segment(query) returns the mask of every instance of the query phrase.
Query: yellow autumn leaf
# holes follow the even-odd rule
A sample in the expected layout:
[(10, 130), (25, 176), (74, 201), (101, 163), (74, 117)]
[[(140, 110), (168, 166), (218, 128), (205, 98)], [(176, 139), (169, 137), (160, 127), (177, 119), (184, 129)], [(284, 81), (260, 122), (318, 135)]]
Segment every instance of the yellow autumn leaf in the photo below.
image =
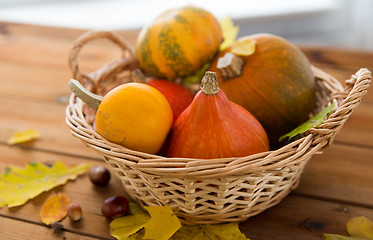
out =
[(11, 138), (8, 139), (8, 144), (11, 145), (27, 142), (36, 139), (40, 137), (40, 136), (39, 132), (34, 129), (27, 129), (29, 130), (19, 131), (17, 132), (12, 135)]
[(43, 205), (40, 212), (40, 220), (44, 223), (48, 225), (52, 223), (57, 222), (63, 219), (67, 214), (67, 209), (69, 205), (70, 201), (66, 194), (60, 193), (59, 193), (50, 196)]
[(181, 225), (179, 220), (168, 206), (164, 206), (144, 207), (149, 212), (150, 216), (135, 203), (130, 203), (131, 215), (120, 217), (113, 220), (110, 225), (110, 232), (112, 236), (119, 240), (131, 240), (154, 239), (160, 240), (164, 239), (175, 240), (198, 240), (202, 239), (227, 240), (248, 240), (244, 234), (239, 231), (239, 223), (216, 224), (212, 225)]
[(180, 220), (177, 217), (172, 210), (172, 209), (167, 206), (150, 206), (145, 208), (149, 213), (151, 217), (144, 227), (145, 231), (144, 239), (168, 240), (181, 226)]
[(134, 215), (129, 215), (121, 217), (115, 218), (110, 224), (110, 232), (112, 236), (119, 240), (122, 240), (129, 239), (129, 235), (130, 236), (136, 233), (143, 228), (150, 219), (149, 215), (145, 214), (132, 214)]
[(321, 235), (323, 240), (368, 240), (365, 238), (353, 237), (349, 236), (345, 236), (334, 234), (323, 234)]
[(250, 38), (244, 38), (239, 40), (238, 40), (233, 43), (232, 47), (230, 52), (236, 55), (241, 56), (247, 56), (251, 55), (255, 52), (256, 46), (256, 41)]
[(373, 222), (371, 221), (367, 218), (363, 216), (359, 216), (361, 217), (355, 217), (349, 220), (346, 225), (347, 229), (347, 231), (351, 236), (356, 237), (364, 238), (373, 239)]
[(141, 230), (135, 234), (132, 235), (127, 238), (126, 240), (142, 240), (144, 239), (145, 229), (143, 229)]
[[(130, 201), (130, 211), (131, 215), (124, 216), (113, 219), (110, 224), (110, 234), (118, 240), (137, 239), (142, 239), (143, 231), (141, 233), (137, 234), (140, 230), (144, 228), (145, 224), (150, 220), (150, 216), (138, 205)], [(137, 235), (141, 235), (141, 238), (139, 236)]]
[(225, 224), (219, 224), (197, 225), (184, 225), (172, 236), (171, 240), (181, 240), (185, 239), (192, 240), (208, 239), (221, 240), (248, 240), (244, 234), (239, 231), (238, 223), (227, 223)]
[(0, 175), (0, 207), (6, 206), (11, 207), (19, 206), (43, 192), (50, 190), (57, 186), (65, 184), (69, 180), (74, 180), (78, 175), (82, 174), (88, 170), (90, 164), (83, 164), (70, 168), (66, 167), (64, 163), (57, 161), (50, 167), (40, 163), (28, 163), (24, 169), (11, 166), (8, 167), (3, 175)]
[(228, 16), (226, 17), (218, 20), (221, 27), (224, 39), (220, 46), (220, 51), (224, 50), (225, 49), (229, 46), (235, 41), (239, 31), (239, 26), (235, 26), (230, 16)]
[(133, 214), (149, 214), (146, 211), (137, 204), (133, 202), (131, 202), (129, 203), (130, 213)]

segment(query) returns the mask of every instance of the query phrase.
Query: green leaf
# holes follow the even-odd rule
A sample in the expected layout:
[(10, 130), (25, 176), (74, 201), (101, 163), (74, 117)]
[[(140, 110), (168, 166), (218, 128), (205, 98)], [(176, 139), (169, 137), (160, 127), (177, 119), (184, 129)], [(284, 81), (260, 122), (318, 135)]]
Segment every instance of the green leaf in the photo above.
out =
[(288, 137), (290, 139), (309, 130), (309, 129), (314, 128), (318, 126), (323, 122), (325, 117), (329, 114), (336, 105), (333, 102), (333, 104), (326, 107), (323, 110), (313, 117), (306, 122), (296, 128), (290, 132), (280, 137), (279, 140), (280, 142), (284, 140), (284, 139)]
[(189, 84), (199, 83), (204, 75), (207, 69), (209, 68), (210, 64), (211, 63), (206, 63), (206, 64), (192, 75), (189, 76), (184, 78), (183, 81), (184, 85), (191, 85)]
[(76, 179), (78, 175), (83, 174), (89, 168), (89, 164), (82, 164), (71, 168), (67, 168), (64, 163), (57, 161), (50, 168), (40, 163), (28, 163), (24, 169), (18, 168), (13, 166), (9, 166), (3, 175), (0, 175), (0, 207), (6, 206), (13, 207), (22, 205), (31, 199), (46, 191), (50, 190), (57, 186), (65, 184), (69, 180)]
[(239, 30), (239, 26), (234, 26), (234, 24), (230, 16), (228, 16), (219, 20), (219, 23), (222, 29), (223, 39), (224, 37), (224, 39), (220, 46), (220, 51), (222, 51), (232, 44), (235, 40), (238, 34)]

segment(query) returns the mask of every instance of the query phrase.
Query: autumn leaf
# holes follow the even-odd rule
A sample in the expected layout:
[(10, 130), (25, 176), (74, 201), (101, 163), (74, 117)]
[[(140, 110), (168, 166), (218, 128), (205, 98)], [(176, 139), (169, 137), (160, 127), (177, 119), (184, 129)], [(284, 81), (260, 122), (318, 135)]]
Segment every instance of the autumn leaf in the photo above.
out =
[(40, 220), (47, 225), (62, 220), (67, 214), (67, 209), (69, 205), (70, 201), (66, 194), (60, 193), (59, 193), (50, 196), (43, 205), (40, 212)]
[(174, 240), (182, 240), (186, 239), (191, 240), (198, 240), (202, 239), (211, 240), (247, 240), (246, 236), (239, 231), (238, 223), (228, 223), (224, 224), (219, 224), (197, 225), (183, 225), (180, 230), (173, 235), (171, 239)]
[(323, 122), (325, 118), (333, 109), (336, 106), (334, 102), (333, 104), (326, 107), (323, 110), (313, 117), (306, 122), (296, 128), (290, 132), (280, 137), (279, 140), (280, 142), (284, 140), (285, 138), (289, 138), (290, 139), (309, 130), (310, 129), (318, 126)]
[(355, 217), (349, 220), (346, 225), (347, 229), (347, 231), (351, 236), (356, 237), (364, 238), (373, 239), (373, 222), (371, 221), (367, 218), (363, 216), (359, 216), (361, 217)]
[(232, 53), (238, 56), (247, 56), (251, 55), (255, 52), (256, 46), (256, 41), (250, 38), (243, 38), (245, 39), (238, 40), (234, 42), (230, 51)]
[(220, 51), (222, 51), (232, 44), (235, 41), (239, 31), (239, 26), (234, 26), (234, 24), (230, 16), (227, 16), (227, 17), (220, 19), (219, 22), (220, 25), (222, 30), (224, 40), (223, 41), (220, 46)]
[(130, 202), (129, 205), (130, 209), (130, 213), (133, 214), (149, 214), (146, 211), (137, 204), (133, 202)]
[(144, 239), (168, 240), (181, 226), (180, 220), (177, 217), (172, 210), (172, 209), (167, 206), (150, 206), (145, 208), (149, 213), (151, 217), (144, 227), (145, 231)]
[(69, 180), (74, 180), (77, 176), (86, 172), (89, 167), (89, 164), (83, 164), (70, 168), (66, 167), (64, 163), (57, 161), (50, 167), (40, 163), (28, 163), (24, 169), (19, 168), (12, 166), (8, 167), (3, 175), (0, 175), (0, 207), (6, 206), (13, 207), (22, 205), (31, 199), (44, 192), (54, 188), (54, 187), (65, 184)]
[(8, 144), (11, 145), (27, 142), (39, 138), (40, 135), (39, 132), (34, 129), (27, 129), (29, 130), (19, 131), (14, 133), (11, 138), (8, 139)]
[[(155, 206), (145, 207), (147, 213), (135, 204), (130, 204), (131, 215), (124, 216), (114, 219), (110, 224), (110, 231), (111, 235), (119, 240), (142, 239), (149, 239), (166, 240), (170, 238), (181, 226), (180, 220), (177, 217), (173, 212), (168, 206)], [(164, 227), (167, 225), (167, 228)]]
[(353, 237), (349, 236), (345, 236), (334, 234), (322, 234), (322, 239), (325, 240), (368, 240), (365, 238)]
[(322, 239), (325, 240), (373, 240), (373, 222), (367, 218), (363, 216), (359, 216), (361, 217), (355, 217), (349, 220), (346, 225), (347, 232), (351, 235), (349, 236), (344, 236), (336, 234), (328, 234), (326, 233), (322, 234)]
[(128, 239), (128, 237), (136, 233), (140, 230), (143, 229), (146, 224), (150, 219), (150, 216), (146, 214), (132, 214), (134, 215), (129, 215), (121, 217), (115, 218), (110, 224), (110, 231), (111, 235), (119, 240), (123, 240)]
[(130, 203), (130, 209), (131, 215), (123, 216), (113, 220), (110, 225), (110, 234), (119, 240), (131, 240), (152, 239), (163, 240), (161, 239), (178, 240), (198, 240), (202, 239), (209, 240), (248, 240), (244, 234), (239, 231), (238, 223), (217, 224), (211, 225), (181, 225), (179, 220), (168, 206), (160, 206), (144, 207), (150, 214), (147, 213), (135, 203)]
[[(136, 234), (139, 231), (144, 228), (145, 224), (150, 220), (150, 216), (140, 207), (136, 204), (130, 201), (130, 209), (131, 215), (128, 215), (116, 218), (110, 223), (110, 234), (114, 237), (119, 240), (131, 239), (130, 236), (134, 239), (143, 239), (143, 232)], [(137, 236), (134, 235), (141, 235), (141, 238), (136, 238), (140, 236)]]

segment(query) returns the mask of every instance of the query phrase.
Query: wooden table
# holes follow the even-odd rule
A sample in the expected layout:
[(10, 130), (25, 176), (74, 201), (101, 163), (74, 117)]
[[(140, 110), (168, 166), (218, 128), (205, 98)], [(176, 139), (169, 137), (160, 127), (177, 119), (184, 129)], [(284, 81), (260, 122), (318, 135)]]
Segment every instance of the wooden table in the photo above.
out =
[[(49, 163), (60, 160), (69, 165), (81, 163), (105, 164), (95, 152), (87, 148), (70, 134), (69, 129), (65, 123), (65, 110), (70, 92), (67, 83), (71, 76), (67, 63), (68, 52), (74, 40), (85, 31), (16, 24), (0, 22), (0, 172), (2, 173), (9, 164), (23, 168), (27, 162), (36, 162)], [(333, 233), (347, 235), (345, 224), (351, 218), (357, 216), (365, 216), (373, 220), (373, 89), (370, 89), (360, 105), (352, 115), (333, 143), (323, 154), (314, 156), (307, 165), (298, 188), (287, 197), (278, 205), (240, 224), (242, 230), (251, 240), (268, 239), (320, 239), (320, 233)], [(10, 208), (4, 207), (0, 209), (0, 239), (113, 239), (109, 232), (109, 222), (101, 213), (101, 204), (107, 197), (124, 193), (120, 184), (115, 176), (107, 188), (94, 187), (86, 175), (82, 175), (77, 180), (69, 182), (65, 185), (44, 193), (20, 207)], [(373, 71), (373, 52), (363, 52), (340, 49), (316, 48), (305, 48), (301, 48), (313, 64), (334, 76), (343, 82), (363, 66)], [(83, 219), (79, 222), (75, 223), (66, 218), (62, 221), (64, 228), (63, 233), (54, 233), (52, 229), (42, 224), (39, 219), (39, 211), (47, 196), (61, 191), (68, 195), (71, 201), (80, 203), (83, 209)], [(119, 56), (119, 50), (110, 43), (98, 41), (84, 48), (80, 56), (81, 65), (85, 72), (91, 72), (103, 64)], [(7, 140), (15, 131), (33, 128), (40, 132), (41, 138), (30, 143), (11, 146), (7, 145)], [(137, 32), (120, 32), (122, 36), (131, 43), (135, 42)]]

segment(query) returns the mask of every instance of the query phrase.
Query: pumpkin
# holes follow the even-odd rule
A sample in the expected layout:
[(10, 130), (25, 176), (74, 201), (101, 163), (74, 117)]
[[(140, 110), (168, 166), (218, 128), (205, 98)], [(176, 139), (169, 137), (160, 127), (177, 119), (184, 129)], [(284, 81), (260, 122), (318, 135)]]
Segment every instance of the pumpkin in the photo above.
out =
[(218, 86), (215, 72), (207, 72), (202, 80), (201, 90), (195, 96), (192, 103), (189, 106), (179, 117), (176, 121), (171, 130), (167, 155), (169, 157), (179, 157), (209, 159), (215, 158), (238, 157), (246, 156), (265, 151), (269, 149), (268, 139), (265, 131), (261, 125), (252, 114), (242, 107), (230, 101), (224, 93)]
[(132, 73), (133, 80), (136, 82), (145, 83), (155, 88), (163, 94), (169, 103), (171, 107), (173, 114), (173, 124), (179, 116), (189, 105), (193, 101), (194, 95), (190, 91), (181, 85), (164, 79), (146, 78), (144, 74), (138, 69), (135, 69)]
[(236, 73), (231, 76), (234, 71), (230, 71), (228, 67), (218, 69), (217, 64), (219, 60), (232, 50), (232, 46), (219, 53), (210, 66), (209, 71), (217, 71), (219, 85), (230, 100), (242, 106), (254, 115), (264, 127), (269, 137), (271, 147), (275, 147), (280, 145), (278, 140), (280, 136), (287, 133), (308, 119), (311, 112), (314, 106), (315, 98), (315, 82), (310, 63), (303, 53), (293, 44), (281, 37), (269, 34), (256, 34), (249, 36), (243, 37), (237, 40), (238, 43), (243, 42), (250, 38), (256, 42), (256, 48), (254, 54), (247, 56), (239, 56), (243, 61), (243, 66), (240, 66), (240, 61), (231, 61), (239, 65), (232, 69), (239, 69), (238, 74)]
[(79, 81), (71, 79), (69, 83), (72, 92), (96, 112), (95, 119), (95, 126), (97, 133), (109, 141), (133, 150), (153, 154), (157, 153), (161, 148), (167, 137), (171, 127), (173, 119), (172, 111), (170, 105), (165, 97), (158, 90), (153, 87), (143, 83), (126, 83), (118, 86), (107, 93), (104, 97), (91, 93), (81, 85)]
[(214, 15), (203, 9), (190, 5), (187, 6), (170, 9), (162, 13), (151, 22), (143, 27), (138, 36), (136, 43), (136, 55), (138, 59), (140, 67), (149, 75), (159, 78), (173, 79), (190, 75), (199, 69), (206, 63), (210, 61), (218, 51), (223, 38), (222, 31), (218, 22)]
[(115, 88), (105, 95), (98, 107), (95, 120), (96, 131), (102, 136), (111, 142), (116, 143), (133, 150), (153, 154), (157, 153), (162, 146), (169, 132), (173, 120), (171, 107), (165, 97), (155, 88), (143, 83), (126, 83)]

